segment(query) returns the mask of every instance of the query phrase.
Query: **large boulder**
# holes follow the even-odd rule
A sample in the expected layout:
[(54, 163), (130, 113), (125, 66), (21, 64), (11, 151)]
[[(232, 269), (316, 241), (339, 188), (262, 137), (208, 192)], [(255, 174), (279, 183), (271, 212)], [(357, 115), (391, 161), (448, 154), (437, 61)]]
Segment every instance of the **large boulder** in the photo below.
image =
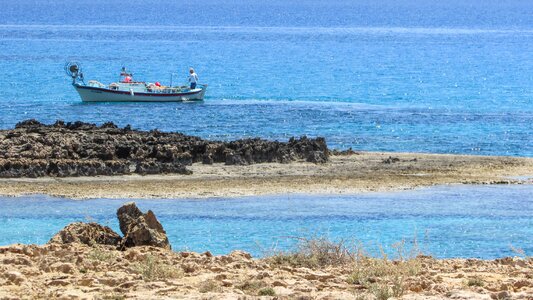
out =
[(121, 243), (122, 239), (120, 236), (109, 227), (100, 225), (96, 223), (90, 223), (76, 222), (68, 225), (50, 239), (49, 243), (80, 243), (92, 246), (96, 244), (111, 245), (117, 246)]
[(122, 243), (122, 247), (128, 247), (148, 245), (169, 249), (171, 249), (171, 247), (165, 231), (151, 210), (150, 210), (145, 214), (143, 214), (134, 202), (128, 202), (118, 209), (117, 213), (120, 229), (124, 236)]

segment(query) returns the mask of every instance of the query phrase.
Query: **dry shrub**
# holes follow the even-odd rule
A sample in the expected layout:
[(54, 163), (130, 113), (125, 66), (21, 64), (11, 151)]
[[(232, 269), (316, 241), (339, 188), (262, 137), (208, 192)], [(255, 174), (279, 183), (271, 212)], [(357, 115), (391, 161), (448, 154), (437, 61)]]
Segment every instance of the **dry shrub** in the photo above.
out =
[(330, 266), (339, 266), (353, 263), (355, 258), (354, 253), (346, 244), (344, 240), (338, 242), (334, 242), (325, 237), (320, 237), (316, 238), (295, 238), (299, 240), (296, 250), (291, 252), (279, 252), (272, 255), (268, 258), (269, 262), (275, 265), (289, 265), (295, 267), (305, 267), (312, 268)]
[(258, 295), (261, 296), (275, 296), (276, 294), (273, 288), (267, 287), (268, 288), (263, 288), (258, 291)]
[(148, 281), (152, 281), (168, 279), (178, 278), (182, 276), (183, 274), (181, 270), (172, 265), (169, 265), (162, 261), (158, 258), (151, 255), (147, 255), (141, 262), (134, 264), (133, 269), (138, 273), (142, 275), (143, 280)]
[(510, 245), (510, 248), (512, 252), (516, 254), (519, 258), (526, 260), (533, 259), (533, 256), (528, 256), (525, 251), (521, 248), (513, 247), (515, 246)]
[(223, 290), (222, 289), (215, 280), (208, 279), (210, 280), (206, 280), (200, 283), (198, 290), (201, 293), (216, 292), (220, 292)]
[(114, 292), (112, 293), (105, 293), (101, 295), (97, 296), (94, 297), (94, 300), (125, 300), (126, 298), (124, 295), (115, 293)]
[(87, 258), (91, 260), (103, 262), (111, 262), (115, 260), (117, 256), (114, 252), (106, 249), (97, 248), (93, 248), (88, 254)]
[(479, 287), (483, 287), (485, 284), (483, 280), (479, 277), (473, 277), (468, 279), (466, 284), (471, 287), (474, 286)]
[(358, 251), (354, 265), (354, 270), (347, 280), (350, 283), (362, 285), (368, 289), (377, 299), (387, 299), (393, 297), (399, 297), (403, 295), (407, 288), (405, 282), (406, 278), (417, 275), (420, 271), (421, 267), (421, 262), (418, 256), (420, 253), (415, 239), (413, 248), (408, 252), (405, 251), (405, 241), (394, 244), (393, 247), (396, 251), (394, 259), (390, 259), (381, 248), (381, 258), (377, 258), (367, 255), (362, 251)]
[(295, 267), (321, 268), (331, 266), (349, 266), (354, 269), (347, 279), (349, 283), (361, 285), (365, 288), (377, 299), (385, 299), (402, 296), (407, 289), (405, 279), (418, 274), (421, 267), (421, 262), (418, 256), (420, 252), (415, 238), (413, 246), (409, 251), (406, 251), (404, 240), (391, 246), (395, 249), (395, 255), (391, 260), (381, 248), (379, 255), (368, 255), (361, 245), (348, 246), (345, 240), (334, 242), (325, 237), (317, 238), (298, 238), (299, 242), (294, 252), (279, 252), (267, 258), (272, 265), (287, 265)]
[(265, 282), (257, 280), (246, 280), (237, 285), (236, 284), (236, 288), (241, 290), (249, 294), (256, 294), (260, 290), (267, 287), (267, 285)]

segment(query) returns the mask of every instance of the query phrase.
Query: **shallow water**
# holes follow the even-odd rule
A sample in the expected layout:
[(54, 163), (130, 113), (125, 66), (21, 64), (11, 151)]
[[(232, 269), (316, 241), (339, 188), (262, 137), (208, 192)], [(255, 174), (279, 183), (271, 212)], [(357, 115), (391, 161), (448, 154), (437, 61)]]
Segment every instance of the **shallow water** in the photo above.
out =
[[(405, 239), (407, 249), (411, 248), (415, 237), (421, 250), (438, 257), (468, 257), (491, 258), (515, 255), (511, 247), (520, 248), (531, 256), (533, 249), (533, 185), (512, 186), (501, 185), (497, 186), (445, 186), (401, 192), (324, 196), (292, 195), (200, 200), (135, 200), (142, 210), (152, 209), (165, 227), (174, 250), (188, 249), (196, 251), (210, 251), (216, 254), (224, 254), (236, 249), (248, 251), (258, 256), (273, 248), (280, 250), (290, 249), (296, 240), (286, 237), (327, 236), (335, 240), (343, 238), (353, 242), (360, 242), (373, 253), (377, 252), (378, 246), (384, 246), (389, 253), (393, 252), (390, 245)], [(0, 198), (0, 245), (15, 243), (45, 243), (52, 235), (70, 222), (79, 221), (96, 221), (110, 226), (118, 232), (118, 222), (115, 216), (116, 209), (127, 200), (101, 199), (78, 201), (40, 196)]]
[[(99, 123), (112, 121), (122, 126), (129, 124), (136, 128), (178, 131), (213, 139), (231, 139), (254, 136), (282, 140), (298, 135), (325, 136), (331, 147), (369, 150), (533, 156), (533, 31), (532, 2), (519, 0), (499, 1), (371, 1), (257, 1), (203, 1), (200, 8), (197, 2), (162, 3), (154, 0), (128, 2), (83, 0), (77, 1), (0, 1), (0, 128), (10, 128), (23, 119), (34, 118), (44, 122), (84, 120)], [(209, 84), (206, 101), (198, 104), (143, 104), (139, 103), (83, 104), (63, 73), (63, 64), (68, 60), (77, 60), (83, 63), (86, 77), (108, 83), (117, 79), (118, 72), (123, 65), (129, 67), (138, 79), (168, 83), (172, 72), (177, 73), (174, 81), (183, 82), (189, 65), (196, 68), (202, 81)]]

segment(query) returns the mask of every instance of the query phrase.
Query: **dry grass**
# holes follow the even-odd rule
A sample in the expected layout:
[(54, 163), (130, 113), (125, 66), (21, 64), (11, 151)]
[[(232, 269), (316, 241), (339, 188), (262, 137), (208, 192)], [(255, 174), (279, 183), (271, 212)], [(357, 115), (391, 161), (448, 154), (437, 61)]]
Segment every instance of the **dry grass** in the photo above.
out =
[(222, 289), (215, 280), (213, 280), (209, 279), (211, 280), (206, 280), (200, 283), (198, 290), (201, 293), (215, 292), (219, 292), (223, 290)]
[(399, 297), (403, 295), (407, 289), (405, 281), (407, 277), (416, 276), (420, 271), (422, 265), (418, 256), (420, 252), (415, 238), (412, 249), (406, 253), (405, 248), (405, 240), (391, 246), (397, 251), (392, 259), (381, 249), (380, 258), (371, 257), (360, 250), (357, 254), (357, 258), (353, 266), (354, 270), (347, 280), (349, 283), (361, 285), (366, 288), (378, 299), (388, 299), (392, 297)]
[(516, 254), (519, 258), (526, 260), (532, 259), (533, 258), (532, 256), (528, 256), (522, 248), (517, 248), (511, 245), (510, 247), (512, 252)]
[(485, 283), (480, 277), (471, 277), (473, 278), (469, 278), (466, 283), (467, 286), (471, 287), (475, 286), (476, 287), (482, 287), (486, 284)]
[(305, 267), (312, 268), (330, 266), (339, 266), (353, 263), (355, 260), (354, 252), (347, 246), (344, 240), (338, 242), (334, 242), (325, 237), (320, 237), (316, 238), (296, 238), (299, 242), (295, 251), (289, 252), (279, 252), (272, 255), (267, 260), (274, 265), (289, 265), (295, 267)]
[(100, 296), (95, 297), (94, 300), (125, 300), (126, 298), (125, 296), (120, 294), (114, 293), (107, 294), (107, 293)]
[(116, 255), (116, 254), (111, 251), (108, 251), (104, 249), (94, 248), (88, 253), (88, 254), (87, 258), (91, 260), (103, 262), (111, 262), (115, 260), (117, 256)]
[(402, 296), (408, 289), (405, 282), (408, 277), (415, 276), (420, 272), (421, 262), (418, 256), (420, 252), (415, 238), (412, 249), (407, 251), (403, 241), (392, 246), (396, 253), (392, 259), (381, 249), (380, 255), (370, 255), (364, 251), (362, 245), (349, 247), (345, 241), (335, 242), (323, 237), (309, 239), (298, 238), (299, 242), (295, 251), (276, 253), (267, 259), (272, 265), (288, 265), (294, 267), (322, 268), (327, 267), (347, 267), (353, 269), (346, 282), (366, 288), (376, 299), (382, 300)]
[(151, 255), (147, 255), (144, 260), (135, 264), (133, 268), (136, 272), (142, 275), (143, 280), (148, 281), (153, 281), (178, 278), (182, 276), (183, 272), (179, 269), (172, 265), (167, 264), (158, 258)]
[(258, 295), (261, 296), (275, 296), (276, 294), (273, 288), (267, 287), (268, 288), (263, 288), (258, 291)]
[(239, 289), (248, 294), (256, 294), (261, 290), (265, 288), (267, 288), (267, 284), (265, 282), (257, 280), (246, 280), (235, 286), (238, 290)]

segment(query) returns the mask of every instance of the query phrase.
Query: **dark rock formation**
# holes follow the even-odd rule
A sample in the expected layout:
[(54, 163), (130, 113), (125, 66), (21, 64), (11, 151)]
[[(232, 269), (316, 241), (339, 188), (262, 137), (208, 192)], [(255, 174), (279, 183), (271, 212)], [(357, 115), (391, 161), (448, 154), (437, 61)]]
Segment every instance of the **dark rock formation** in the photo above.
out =
[(325, 140), (321, 138), (311, 139), (306, 137), (292, 138), (287, 142), (270, 141), (257, 138), (239, 140), (228, 142), (204, 140), (200, 138), (179, 133), (164, 133), (156, 130), (148, 131), (132, 130), (130, 126), (119, 128), (112, 123), (106, 123), (100, 126), (81, 122), (66, 123), (62, 121), (58, 121), (51, 125), (45, 125), (33, 119), (18, 123), (13, 130), (0, 130), (0, 177), (83, 176), (133, 174), (151, 174), (168, 173), (191, 174), (185, 167), (198, 162), (207, 164), (222, 163), (229, 165), (238, 165), (271, 162), (287, 163), (298, 159), (316, 163), (327, 162), (329, 153)]
[(123, 239), (109, 227), (100, 225), (96, 223), (88, 223), (76, 222), (68, 225), (50, 239), (49, 243), (80, 243), (88, 245), (101, 244), (118, 246)]
[(395, 163), (400, 161), (401, 160), (397, 157), (394, 157), (390, 156), (386, 159), (382, 160), (382, 163), (387, 164)]
[(153, 246), (170, 249), (171, 248), (165, 231), (151, 210), (149, 210), (145, 215), (139, 209), (134, 202), (129, 202), (120, 207), (117, 212), (117, 216), (119, 220), (120, 229), (124, 235), (122, 243), (123, 247), (128, 247), (148, 245)]
[(120, 207), (117, 212), (120, 229), (124, 236), (122, 237), (107, 226), (103, 226), (96, 223), (89, 223), (77, 222), (69, 224), (50, 239), (49, 243), (59, 243), (63, 244), (72, 243), (80, 243), (92, 246), (97, 244), (108, 245), (112, 245), (118, 248), (123, 249), (128, 247), (141, 246), (145, 245), (171, 249), (166, 233), (154, 214), (150, 209), (145, 215), (140, 211), (134, 202), (129, 202)]

